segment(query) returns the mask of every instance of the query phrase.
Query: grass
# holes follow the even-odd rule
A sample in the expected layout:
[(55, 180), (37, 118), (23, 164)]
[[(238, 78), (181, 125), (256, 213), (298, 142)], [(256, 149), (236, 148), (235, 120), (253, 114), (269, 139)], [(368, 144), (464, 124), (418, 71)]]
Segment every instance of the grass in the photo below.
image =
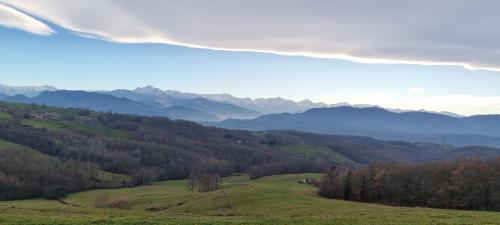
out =
[(11, 148), (17, 148), (22, 146), (11, 142), (6, 141), (2, 139), (0, 139), (0, 149)]
[(7, 121), (11, 119), (11, 115), (8, 114), (8, 113), (1, 111), (0, 112), (0, 122), (5, 121)]
[(95, 170), (96, 172), (96, 177), (101, 181), (108, 183), (119, 185), (123, 182), (127, 183), (131, 182), (132, 179), (131, 176), (123, 174), (113, 173), (101, 170)]
[(338, 164), (349, 165), (356, 165), (357, 163), (347, 158), (343, 155), (327, 147), (320, 146), (304, 145), (298, 145), (294, 146), (287, 146), (286, 150), (300, 156), (311, 159), (316, 159), (327, 160)]
[[(305, 177), (319, 177), (319, 174), (299, 174), (266, 177), (251, 181), (245, 176), (225, 177), (223, 190), (205, 193), (192, 193), (188, 191), (183, 180), (160, 182), (153, 185), (130, 188), (107, 190), (95, 190), (73, 194), (65, 198), (66, 204), (41, 199), (18, 201), (0, 202), (0, 225), (12, 224), (59, 224), (170, 224), (347, 224), (352, 225), (403, 224), (500, 224), (500, 213), (417, 208), (392, 207), (374, 204), (361, 203), (327, 199), (317, 196), (315, 188), (304, 184), (298, 184), (297, 181)], [(96, 202), (104, 201), (111, 203), (122, 202), (122, 209), (112, 208), (95, 208)], [(107, 204), (112, 206), (117, 204)]]
[(72, 132), (93, 134), (99, 136), (104, 136), (114, 138), (121, 138), (125, 139), (131, 136), (130, 132), (101, 126), (83, 124), (63, 121), (48, 120), (26, 119), (23, 120), (23, 124), (31, 126), (37, 128), (46, 128), (58, 132)]

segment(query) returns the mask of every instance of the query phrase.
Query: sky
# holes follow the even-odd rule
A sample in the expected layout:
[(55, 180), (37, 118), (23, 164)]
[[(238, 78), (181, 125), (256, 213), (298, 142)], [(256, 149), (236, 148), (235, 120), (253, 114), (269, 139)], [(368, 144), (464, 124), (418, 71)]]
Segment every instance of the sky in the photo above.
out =
[(208, 6), (205, 1), (108, 1), (58, 1), (0, 0), (0, 83), (13, 86), (34, 85), (49, 85), (64, 89), (93, 90), (128, 89), (149, 85), (163, 89), (202, 93), (228, 93), (238, 97), (265, 98), (277, 96), (294, 100), (307, 99), (329, 103), (373, 104), (391, 108), (448, 111), (466, 115), (479, 114), (500, 114), (500, 29), (495, 26), (500, 20), (500, 5), (493, 1), (477, 1), (473, 4), (444, 0), (436, 5), (429, 1), (413, 1), (409, 4), (400, 4), (396, 1), (306, 1), (235, 1), (215, 0)]

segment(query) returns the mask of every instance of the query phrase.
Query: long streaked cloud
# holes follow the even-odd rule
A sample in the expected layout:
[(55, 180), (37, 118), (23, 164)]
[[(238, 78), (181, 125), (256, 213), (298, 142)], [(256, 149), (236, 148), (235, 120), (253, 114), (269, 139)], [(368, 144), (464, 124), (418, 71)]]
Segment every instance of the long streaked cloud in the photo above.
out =
[(129, 0), (0, 0), (66, 28), (90, 36), (121, 43), (160, 43), (221, 50), (266, 52), (288, 55), (299, 55), (323, 58), (334, 58), (366, 63), (396, 63), (434, 65), (459, 65), (471, 69), (482, 69), (500, 71), (500, 28), (496, 25), (500, 20), (500, 1), (494, 0), (461, 1), (451, 0), (418, 0), (411, 1), (389, 0), (251, 0), (181, 0), (145, 0), (141, 1)]
[(0, 4), (0, 26), (19, 29), (36, 34), (45, 36), (50, 35), (54, 32), (50, 27), (43, 23), (26, 14), (6, 5)]

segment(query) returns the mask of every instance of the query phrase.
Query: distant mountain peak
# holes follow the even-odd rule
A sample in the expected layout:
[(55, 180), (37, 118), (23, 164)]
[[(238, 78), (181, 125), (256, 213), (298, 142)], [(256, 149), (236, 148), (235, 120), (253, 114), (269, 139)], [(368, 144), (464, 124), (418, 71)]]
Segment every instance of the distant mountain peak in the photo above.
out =
[(148, 85), (144, 87), (139, 87), (134, 90), (135, 92), (148, 95), (163, 95), (165, 92), (162, 90), (151, 85)]
[(31, 97), (35, 96), (44, 91), (54, 91), (58, 90), (58, 89), (52, 86), (45, 85), (33, 86), (12, 86), (1, 84), (0, 85), (0, 93), (10, 96), (18, 95), (19, 94)]
[[(298, 101), (290, 100), (282, 97), (262, 98), (251, 98), (247, 97), (243, 98), (237, 97), (227, 93), (217, 94), (201, 94), (169, 90), (163, 90), (152, 85), (147, 85), (143, 87), (138, 87), (130, 92), (150, 97), (153, 96), (165, 98), (171, 97), (181, 99), (203, 99), (215, 102), (229, 104), (255, 112), (247, 114), (251, 117), (259, 114), (290, 113), (297, 113), (304, 112), (310, 109), (317, 108), (346, 106), (350, 106), (358, 108), (369, 108), (374, 107), (383, 108), (392, 112), (424, 112), (435, 113), (455, 117), (464, 117), (461, 115), (444, 111), (438, 112), (423, 110), (408, 110), (385, 108), (377, 105), (363, 104), (350, 104), (346, 102), (342, 102), (334, 104), (329, 104), (321, 102), (315, 102), (309, 99)], [(45, 91), (59, 91), (56, 87), (46, 85), (34, 86), (25, 86), (17, 87), (0, 84), (0, 98), (6, 98), (6, 96), (13, 96), (19, 94), (29, 97), (34, 97)], [(128, 91), (130, 90), (119, 89), (112, 91), (98, 91), (102, 93), (114, 92), (117, 96), (119, 91)], [(127, 93), (129, 98), (132, 94)], [(142, 99), (134, 99), (135, 100), (144, 100)]]

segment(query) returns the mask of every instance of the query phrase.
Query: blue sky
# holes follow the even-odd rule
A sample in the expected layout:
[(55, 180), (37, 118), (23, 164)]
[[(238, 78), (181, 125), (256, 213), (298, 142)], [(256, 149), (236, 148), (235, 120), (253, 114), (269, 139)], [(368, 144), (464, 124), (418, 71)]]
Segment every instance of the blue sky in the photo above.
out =
[(422, 109), (457, 112), (463, 114), (483, 114), (500, 113), (500, 72), (484, 70), (470, 70), (461, 66), (359, 63), (338, 59), (326, 59), (304, 56), (290, 56), (267, 53), (234, 51), (227, 51), (185, 47), (170, 44), (132, 43), (120, 43), (85, 37), (47, 21), (43, 21), (56, 33), (46, 36), (0, 26), (0, 83), (8, 85), (51, 85), (63, 89), (106, 90), (122, 88), (129, 89), (149, 85), (164, 89), (201, 93), (228, 93), (238, 97), (265, 98), (278, 96), (295, 100), (307, 99), (329, 103), (348, 102), (354, 104), (375, 104), (387, 107), (409, 109)]

